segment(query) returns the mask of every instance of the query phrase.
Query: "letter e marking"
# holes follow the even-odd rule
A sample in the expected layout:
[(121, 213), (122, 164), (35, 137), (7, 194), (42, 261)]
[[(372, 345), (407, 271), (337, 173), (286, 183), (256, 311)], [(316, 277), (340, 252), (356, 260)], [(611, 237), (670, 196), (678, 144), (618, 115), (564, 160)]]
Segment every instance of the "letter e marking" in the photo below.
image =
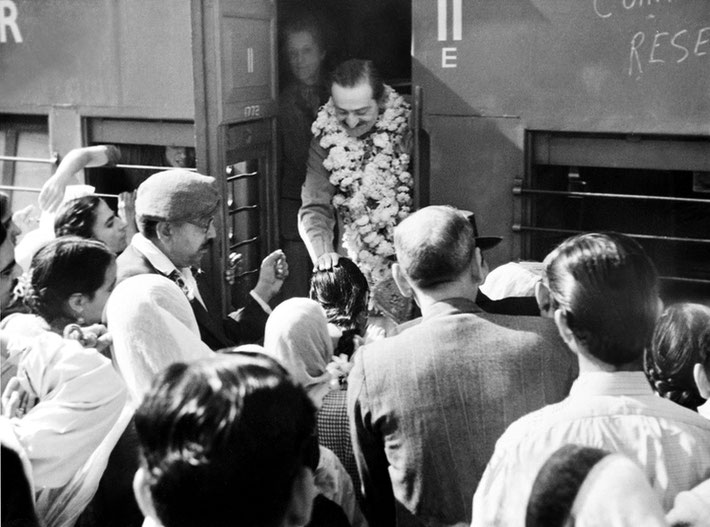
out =
[(456, 60), (457, 61), (457, 47), (443, 47), (442, 50), (442, 68), (457, 68)]

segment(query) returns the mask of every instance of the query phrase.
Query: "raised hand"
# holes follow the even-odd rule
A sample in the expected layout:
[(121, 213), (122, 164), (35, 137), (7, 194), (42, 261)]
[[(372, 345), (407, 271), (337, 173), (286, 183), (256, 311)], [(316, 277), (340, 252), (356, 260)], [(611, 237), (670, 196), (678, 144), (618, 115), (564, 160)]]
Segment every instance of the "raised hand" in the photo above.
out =
[(280, 291), (284, 281), (288, 276), (289, 272), (286, 257), (283, 251), (279, 249), (270, 254), (262, 260), (258, 281), (254, 290), (263, 300), (267, 302)]

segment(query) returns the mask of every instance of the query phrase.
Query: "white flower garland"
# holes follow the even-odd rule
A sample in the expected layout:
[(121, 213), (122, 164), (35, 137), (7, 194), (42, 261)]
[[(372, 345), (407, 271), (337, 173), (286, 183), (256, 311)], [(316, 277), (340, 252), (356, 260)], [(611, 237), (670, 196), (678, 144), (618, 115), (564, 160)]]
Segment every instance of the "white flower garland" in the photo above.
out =
[(411, 158), (408, 151), (409, 133), (408, 122), (410, 111), (410, 105), (389, 86), (385, 86), (385, 104), (374, 125), (372, 132), (363, 137), (350, 137), (338, 121), (332, 98), (321, 108), (312, 127), (313, 134), (319, 138), (319, 144), (329, 152), (322, 165), (330, 172), (329, 182), (337, 189), (331, 202), (343, 220), (344, 231), (342, 240), (350, 258), (357, 263), (372, 287), (391, 275), (390, 269), (394, 254), (393, 237), (394, 226), (411, 213), (413, 177), (407, 170)]

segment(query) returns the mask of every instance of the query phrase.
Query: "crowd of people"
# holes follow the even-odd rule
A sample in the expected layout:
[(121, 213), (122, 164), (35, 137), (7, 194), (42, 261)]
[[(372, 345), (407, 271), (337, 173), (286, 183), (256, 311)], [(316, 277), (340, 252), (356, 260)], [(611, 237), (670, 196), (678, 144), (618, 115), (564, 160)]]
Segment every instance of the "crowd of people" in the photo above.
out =
[[(637, 241), (618, 233), (587, 233), (571, 237), (552, 250), (519, 297), (489, 298), (479, 290), (490, 274), (483, 253), (501, 240), (479, 236), (472, 213), (441, 204), (411, 211), (404, 105), (366, 61), (349, 61), (337, 68), (330, 84), (331, 96), (316, 120), (301, 180), (300, 226), (313, 268), (303, 294), (277, 302), (290, 268), (281, 249), (265, 257), (247, 303), (225, 317), (210, 310), (198, 268), (215, 238), (221, 199), (214, 178), (178, 168), (155, 173), (143, 181), (118, 216), (98, 197), (86, 196), (58, 205), (56, 177), (42, 199), (56, 209), (55, 236), (36, 250), (22, 276), (14, 255), (17, 230), (4, 197), (0, 235), (2, 379), (2, 525), (194, 527), (204, 525), (299, 526), (417, 526), (710, 525), (710, 314), (710, 308), (697, 304), (662, 305), (656, 268)], [(288, 36), (289, 45), (302, 48), (301, 85), (293, 95), (317, 101), (323, 56), (317, 37), (298, 26)], [(396, 171), (394, 199), (382, 194), (386, 178), (367, 191), (377, 204), (360, 220), (360, 187), (343, 183), (342, 168), (378, 179), (377, 163)], [(371, 320), (389, 312), (381, 288), (396, 286), (401, 324), (373, 325)], [(332, 231), (340, 223), (352, 259), (340, 253)]]

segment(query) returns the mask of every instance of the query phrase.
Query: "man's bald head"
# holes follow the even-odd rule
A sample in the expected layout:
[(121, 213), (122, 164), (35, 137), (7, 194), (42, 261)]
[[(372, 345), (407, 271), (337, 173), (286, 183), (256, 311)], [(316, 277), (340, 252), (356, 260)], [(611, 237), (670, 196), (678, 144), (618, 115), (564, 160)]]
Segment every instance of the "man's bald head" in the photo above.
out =
[(442, 284), (455, 281), (467, 271), (475, 257), (475, 245), (473, 227), (460, 211), (450, 206), (430, 206), (417, 211), (404, 220), (395, 228), (394, 241), (398, 264), (415, 287), (422, 289), (430, 289)]

